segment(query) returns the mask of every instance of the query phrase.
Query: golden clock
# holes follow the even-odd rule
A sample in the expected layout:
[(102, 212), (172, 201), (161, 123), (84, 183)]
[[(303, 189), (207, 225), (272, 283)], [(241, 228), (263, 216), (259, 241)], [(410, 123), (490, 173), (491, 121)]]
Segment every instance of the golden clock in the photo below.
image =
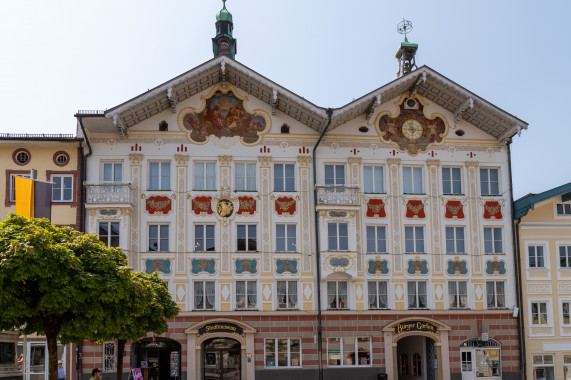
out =
[(422, 136), (423, 132), (423, 127), (420, 122), (414, 119), (407, 119), (402, 125), (401, 129), (403, 136), (412, 141), (416, 140)]

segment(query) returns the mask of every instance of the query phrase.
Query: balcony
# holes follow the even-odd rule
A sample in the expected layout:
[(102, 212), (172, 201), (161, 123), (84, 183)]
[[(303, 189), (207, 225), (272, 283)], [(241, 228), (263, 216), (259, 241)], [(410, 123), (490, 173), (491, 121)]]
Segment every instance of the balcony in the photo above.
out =
[(86, 204), (127, 204), (134, 205), (134, 188), (131, 184), (125, 183), (84, 183), (86, 190)]
[(317, 205), (357, 206), (360, 206), (360, 191), (359, 187), (329, 186), (316, 186), (317, 192)]

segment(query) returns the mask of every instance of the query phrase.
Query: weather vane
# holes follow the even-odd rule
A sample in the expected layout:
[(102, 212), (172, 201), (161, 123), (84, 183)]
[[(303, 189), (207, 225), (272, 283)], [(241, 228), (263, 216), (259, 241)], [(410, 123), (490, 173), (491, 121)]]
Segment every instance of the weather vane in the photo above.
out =
[(412, 22), (404, 19), (403, 17), (403, 21), (399, 22), (399, 23), (397, 26), (397, 30), (399, 34), (404, 34), (406, 39), (408, 33), (413, 29)]

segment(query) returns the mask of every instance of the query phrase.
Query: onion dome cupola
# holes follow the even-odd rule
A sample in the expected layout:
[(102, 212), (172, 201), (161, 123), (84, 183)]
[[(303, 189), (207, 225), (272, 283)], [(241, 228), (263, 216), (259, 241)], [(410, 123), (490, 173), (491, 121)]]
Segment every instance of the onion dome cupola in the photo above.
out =
[(212, 39), (214, 58), (220, 55), (224, 55), (234, 59), (237, 52), (237, 40), (232, 36), (233, 26), (232, 14), (227, 10), (225, 4), (226, 0), (223, 0), (223, 8), (216, 16), (216, 36)]
[(413, 69), (417, 67), (415, 61), (415, 55), (418, 48), (418, 44), (409, 42), (406, 34), (412, 30), (412, 24), (410, 21), (402, 19), (404, 20), (398, 24), (397, 29), (398, 33), (406, 35), (405, 36), (404, 40), (401, 44), (395, 55), (395, 56), (399, 62), (399, 68), (398, 77), (401, 77), (406, 74), (410, 73)]

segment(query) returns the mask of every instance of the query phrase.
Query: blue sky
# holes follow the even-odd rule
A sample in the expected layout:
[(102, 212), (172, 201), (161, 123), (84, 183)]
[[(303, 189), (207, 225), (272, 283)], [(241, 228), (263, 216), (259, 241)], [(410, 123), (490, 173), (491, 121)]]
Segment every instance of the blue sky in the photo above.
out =
[[(414, 28), (408, 39), (419, 44), (417, 65), (427, 65), (492, 103), (529, 123), (529, 129), (514, 139), (512, 146), (513, 177), (515, 199), (531, 192), (540, 192), (571, 181), (571, 172), (564, 163), (571, 161), (571, 123), (564, 113), (571, 105), (571, 78), (569, 74), (571, 25), (568, 19), (571, 12), (571, 1), (459, 1), (309, 0), (267, 1), (228, 0), (227, 7), (233, 15), (238, 48), (236, 60), (321, 107), (339, 107), (396, 78), (397, 62), (394, 55), (402, 38), (396, 31), (396, 25), (404, 18), (413, 22)], [(111, 108), (212, 58), (211, 39), (214, 35), (215, 14), (222, 8), (220, 0), (96, 0), (0, 1), (0, 105), (3, 115), (0, 133), (75, 133), (74, 113), (78, 110)]]

